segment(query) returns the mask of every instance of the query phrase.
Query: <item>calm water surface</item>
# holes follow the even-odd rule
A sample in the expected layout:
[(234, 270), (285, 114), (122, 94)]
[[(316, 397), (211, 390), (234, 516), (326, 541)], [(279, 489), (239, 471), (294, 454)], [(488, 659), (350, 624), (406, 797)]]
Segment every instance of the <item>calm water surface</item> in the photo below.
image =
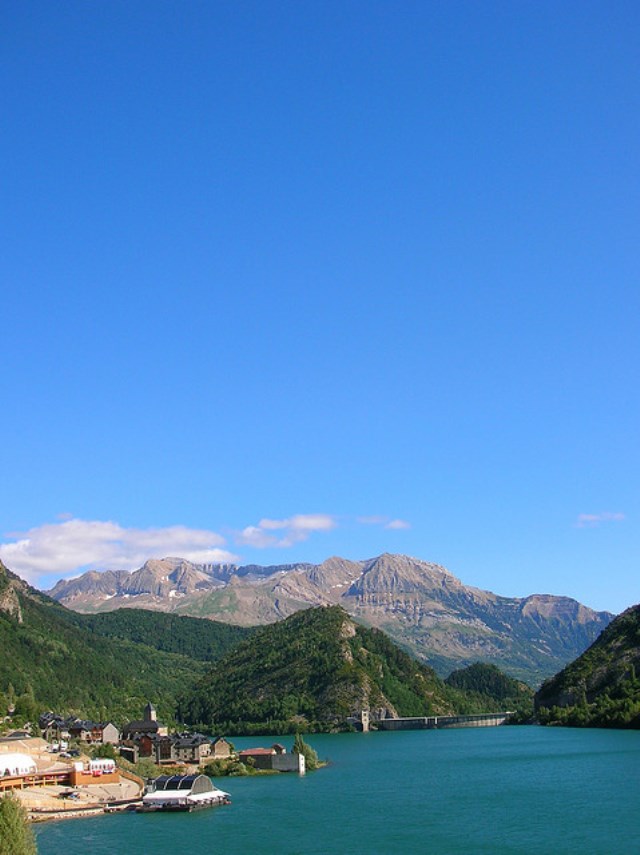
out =
[[(636, 855), (640, 852), (640, 732), (632, 732), (529, 727), (502, 727), (494, 728), (310, 736), (308, 740), (331, 766), (301, 778), (293, 775), (219, 779), (218, 784), (232, 795), (233, 805), (189, 814), (126, 814), (48, 824), (36, 830), (40, 855), (105, 855), (115, 853), (151, 853), (157, 855), (228, 853), (282, 853), (286, 855), (349, 853), (430, 853), (434, 855), (520, 855), (528, 852), (543, 855)], [(234, 739), (237, 748), (271, 743), (275, 738)], [(279, 739), (290, 747), (291, 736)]]

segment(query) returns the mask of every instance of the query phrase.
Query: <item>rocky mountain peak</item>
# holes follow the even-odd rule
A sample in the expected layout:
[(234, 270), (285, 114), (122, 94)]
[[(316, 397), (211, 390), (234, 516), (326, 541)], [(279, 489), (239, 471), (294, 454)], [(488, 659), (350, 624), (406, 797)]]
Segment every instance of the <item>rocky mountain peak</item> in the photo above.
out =
[(352, 561), (334, 556), (307, 570), (307, 577), (313, 584), (326, 591), (346, 588), (361, 575), (363, 567), (362, 562)]
[(98, 596), (103, 597), (116, 595), (120, 592), (122, 582), (129, 577), (128, 571), (101, 571), (91, 570), (76, 578), (64, 580), (59, 580), (49, 594), (52, 598), (66, 603), (71, 600), (80, 599), (86, 596)]
[(455, 577), (441, 566), (403, 555), (393, 555), (388, 553), (364, 562), (363, 572), (359, 579), (354, 582), (349, 591), (350, 595), (355, 596), (373, 593), (401, 594), (399, 593), (431, 592), (447, 585), (462, 585)]
[(525, 598), (521, 602), (520, 610), (523, 616), (532, 617), (536, 616), (548, 619), (554, 618), (560, 620), (567, 620), (576, 621), (581, 624), (588, 622), (593, 614), (592, 610), (586, 607), (575, 600), (568, 597), (540, 594), (536, 594)]

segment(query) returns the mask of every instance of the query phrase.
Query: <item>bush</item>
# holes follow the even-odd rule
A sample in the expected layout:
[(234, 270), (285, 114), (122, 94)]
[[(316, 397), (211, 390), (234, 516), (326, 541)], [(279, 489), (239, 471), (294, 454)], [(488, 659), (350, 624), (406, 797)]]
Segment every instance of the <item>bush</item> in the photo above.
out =
[(315, 750), (304, 741), (302, 735), (298, 732), (295, 737), (292, 753), (302, 754), (305, 758), (305, 767), (307, 771), (312, 771), (318, 768), (320, 764), (317, 753)]
[(91, 753), (94, 758), (103, 758), (116, 760), (118, 757), (115, 747), (109, 743), (99, 744), (91, 749)]
[(35, 855), (37, 848), (24, 805), (14, 796), (9, 794), (0, 799), (0, 855)]

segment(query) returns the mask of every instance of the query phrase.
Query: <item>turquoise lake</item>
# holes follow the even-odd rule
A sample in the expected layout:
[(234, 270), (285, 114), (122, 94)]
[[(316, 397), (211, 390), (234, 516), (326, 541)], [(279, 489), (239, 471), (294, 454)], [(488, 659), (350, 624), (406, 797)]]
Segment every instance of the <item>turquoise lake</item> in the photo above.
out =
[[(217, 784), (231, 793), (233, 805), (187, 814), (125, 814), (47, 824), (36, 828), (40, 855), (112, 855), (116, 853), (151, 853), (157, 855), (216, 853), (364, 853), (430, 853), (434, 855), (455, 855), (540, 853), (544, 855), (635, 855), (640, 852), (640, 732), (528, 727), (496, 727), (490, 728), (308, 736), (308, 741), (331, 765), (304, 777), (292, 775), (218, 779)], [(233, 739), (238, 748), (271, 744), (276, 738)], [(293, 737), (280, 738), (289, 748)]]

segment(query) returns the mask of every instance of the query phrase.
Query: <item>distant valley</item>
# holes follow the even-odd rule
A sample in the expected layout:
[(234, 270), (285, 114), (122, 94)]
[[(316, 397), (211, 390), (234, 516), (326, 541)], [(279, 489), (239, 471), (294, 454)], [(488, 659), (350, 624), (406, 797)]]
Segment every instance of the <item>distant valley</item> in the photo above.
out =
[(522, 598), (510, 598), (465, 585), (442, 566), (402, 555), (385, 554), (369, 560), (355, 562), (335, 556), (317, 565), (307, 563), (275, 566), (197, 565), (179, 558), (150, 560), (132, 574), (125, 571), (88, 572), (73, 580), (60, 581), (48, 594), (64, 605), (79, 612), (93, 613), (133, 607), (207, 618), (247, 626), (273, 623), (301, 610), (320, 605), (341, 605), (348, 614), (363, 624), (383, 629), (391, 638), (443, 676), (479, 660), (497, 665), (512, 675), (533, 685), (552, 675), (585, 650), (613, 618), (611, 613), (594, 611), (567, 597), (537, 594)]

